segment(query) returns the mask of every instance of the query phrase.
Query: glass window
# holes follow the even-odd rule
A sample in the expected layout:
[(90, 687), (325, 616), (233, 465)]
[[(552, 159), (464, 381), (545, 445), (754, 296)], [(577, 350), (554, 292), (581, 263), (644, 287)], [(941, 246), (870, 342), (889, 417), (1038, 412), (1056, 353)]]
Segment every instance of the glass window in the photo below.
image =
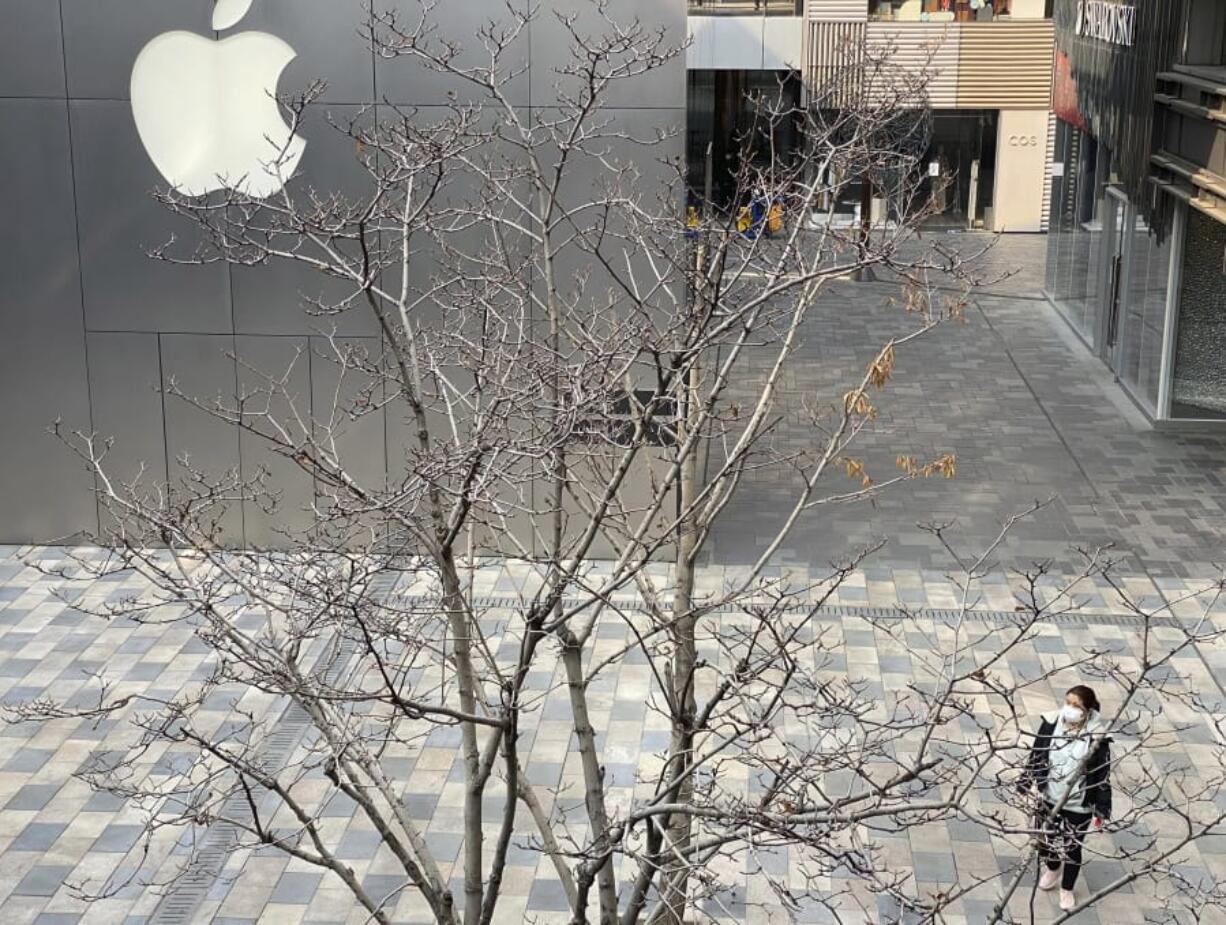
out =
[(869, 0), (869, 18), (875, 20), (930, 20), (939, 21), (953, 19), (959, 21), (991, 21), (997, 16), (1009, 16), (1012, 0), (985, 0), (981, 3), (976, 3), (971, 0)]
[(1200, 67), (1219, 68), (1226, 65), (1226, 5), (1219, 0), (1190, 0), (1187, 9), (1187, 31), (1183, 59), (1183, 64)]
[(1171, 416), (1177, 418), (1226, 419), (1226, 311), (1226, 269), (1223, 264), (1226, 247), (1226, 226), (1196, 209), (1188, 208), (1182, 258), (1177, 331), (1171, 397)]
[(1130, 253), (1127, 271), (1119, 377), (1151, 413), (1156, 413), (1157, 409), (1171, 252), (1172, 202), (1155, 200), (1153, 215), (1148, 223), (1138, 214), (1131, 232)]

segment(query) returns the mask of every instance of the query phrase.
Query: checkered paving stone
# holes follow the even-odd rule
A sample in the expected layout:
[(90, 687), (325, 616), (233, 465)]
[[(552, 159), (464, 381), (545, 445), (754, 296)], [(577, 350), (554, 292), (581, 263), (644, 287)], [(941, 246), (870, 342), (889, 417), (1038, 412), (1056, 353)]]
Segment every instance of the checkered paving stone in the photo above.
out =
[[(0, 924), (77, 922), (96, 925), (144, 925), (161, 898), (153, 884), (164, 880), (187, 858), (192, 834), (162, 831), (148, 844), (141, 838), (142, 810), (107, 794), (92, 793), (72, 772), (118, 755), (132, 734), (126, 722), (67, 722), (3, 727), (0, 773)], [(142, 591), (139, 579), (71, 584), (22, 564), (62, 556), (62, 549), (0, 549), (6, 595), (0, 603), (0, 696), (9, 701), (46, 694), (83, 701), (96, 694), (96, 675), (115, 681), (124, 693), (171, 695), (204, 678), (210, 666), (207, 650), (180, 624), (154, 626), (61, 617), (77, 602)], [(825, 676), (861, 678), (879, 697), (923, 678), (927, 652), (948, 639), (949, 626), (922, 617), (893, 636), (863, 619), (860, 608), (906, 605), (920, 612), (958, 607), (962, 595), (938, 569), (871, 566), (852, 574), (820, 622), (837, 641), (821, 668)], [(337, 878), (269, 849), (242, 849), (230, 855), (192, 919), (201, 925), (288, 923), (354, 925), (366, 919)], [(934, 891), (969, 878), (986, 878), (989, 884), (952, 908), (948, 922), (982, 922), (999, 872), (1014, 863), (1025, 847), (956, 819), (904, 833), (878, 826), (868, 836), (896, 868), (914, 870), (916, 890)], [(629, 657), (592, 688), (593, 715), (615, 812), (643, 794), (640, 775), (659, 767), (667, 726), (650, 705), (653, 682), (648, 665)], [(458, 857), (462, 847), (462, 780), (454, 736), (441, 729), (422, 740), (390, 744), (384, 762), (445, 875), (460, 892)], [(584, 833), (580, 770), (572, 745), (561, 669), (543, 664), (530, 678), (541, 707), (525, 719), (521, 747), (545, 808)], [(327, 835), (364, 885), (387, 903), (397, 922), (429, 921), (417, 896), (406, 889), (395, 859), (351, 801), (316, 773), (297, 782), (309, 804), (320, 806)], [(1043, 626), (1034, 641), (1011, 654), (1001, 671), (1031, 678), (1090, 646), (1133, 657), (1139, 644), (1136, 631), (1113, 617), (1122, 607), (1116, 592), (1100, 580), (1078, 585), (1079, 617)], [(712, 921), (754, 924), (837, 921), (829, 909), (803, 897), (789, 920), (757, 871), (788, 873), (799, 888), (803, 860), (792, 851), (755, 851), (738, 867), (719, 870), (725, 889), (703, 907)], [(525, 814), (510, 854), (499, 921), (568, 922), (556, 872), (534, 847)], [(1181, 616), (1226, 615), (1226, 603), (1197, 593), (1213, 575), (1199, 578), (1129, 576), (1119, 580), (1137, 600), (1176, 601)], [(899, 911), (838, 871), (822, 880), (844, 921), (894, 921)], [(1077, 921), (1135, 924), (1163, 906), (1162, 889), (1146, 880)], [(1213, 649), (1181, 658), (1171, 682), (1211, 694), (1226, 675), (1226, 653)], [(1203, 721), (1181, 732), (1160, 757), (1170, 767), (1215, 761), (1216, 735)], [(987, 577), (968, 602), (978, 609), (1011, 612), (1024, 586), (1018, 576), (1001, 573)], [(1143, 842), (1143, 832), (1102, 835), (1101, 855), (1086, 867), (1085, 884), (1103, 884), (1123, 869), (1110, 855)], [(492, 563), (476, 573), (477, 592), (496, 598), (530, 580), (524, 565)], [(1189, 876), (1226, 877), (1226, 836), (1208, 840), (1182, 858)], [(1034, 685), (1022, 699), (1032, 714), (1049, 708), (1072, 677), (1060, 675)], [(594, 657), (612, 653), (628, 639), (625, 624), (611, 620), (595, 634)], [(133, 772), (155, 775), (187, 758), (171, 751), (142, 756)], [(736, 566), (702, 570), (699, 590), (714, 591), (738, 574)], [(89, 905), (74, 897), (70, 884), (109, 885), (108, 898)], [(205, 705), (224, 724), (236, 692), (222, 692)], [(823, 575), (796, 566), (777, 573), (811, 584)], [(1037, 921), (1050, 921), (1056, 909), (1041, 896)], [(488, 626), (501, 632), (505, 611), (488, 613)], [(670, 569), (662, 565), (653, 577), (667, 587)], [(706, 657), (721, 658), (712, 640), (705, 641)], [(501, 795), (496, 783), (488, 796), (491, 812)], [(292, 823), (283, 811), (272, 824), (287, 829)], [(1054, 594), (1058, 580), (1049, 578), (1040, 592)], [(1189, 718), (1172, 709), (1166, 719), (1175, 724)], [(727, 615), (722, 632), (738, 621)], [(491, 636), (494, 651), (506, 640)]]

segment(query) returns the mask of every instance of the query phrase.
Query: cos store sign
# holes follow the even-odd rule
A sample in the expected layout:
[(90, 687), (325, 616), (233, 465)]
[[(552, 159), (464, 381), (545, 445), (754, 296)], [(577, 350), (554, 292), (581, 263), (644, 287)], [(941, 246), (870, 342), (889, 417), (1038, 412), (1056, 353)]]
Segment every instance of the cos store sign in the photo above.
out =
[(1039, 144), (1038, 136), (1032, 134), (1028, 135), (1024, 134), (1010, 134), (1008, 137), (1008, 144), (1013, 147), (1037, 147)]

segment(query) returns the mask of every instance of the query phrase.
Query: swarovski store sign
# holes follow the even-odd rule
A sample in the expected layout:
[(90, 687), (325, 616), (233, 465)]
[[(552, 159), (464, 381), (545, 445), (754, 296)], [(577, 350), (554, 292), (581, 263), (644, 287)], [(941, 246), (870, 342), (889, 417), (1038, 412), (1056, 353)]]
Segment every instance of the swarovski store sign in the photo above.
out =
[(1133, 46), (1135, 37), (1136, 9), (1133, 5), (1125, 5), (1104, 0), (1079, 0), (1075, 28), (1075, 34), (1080, 37), (1089, 38), (1127, 47)]

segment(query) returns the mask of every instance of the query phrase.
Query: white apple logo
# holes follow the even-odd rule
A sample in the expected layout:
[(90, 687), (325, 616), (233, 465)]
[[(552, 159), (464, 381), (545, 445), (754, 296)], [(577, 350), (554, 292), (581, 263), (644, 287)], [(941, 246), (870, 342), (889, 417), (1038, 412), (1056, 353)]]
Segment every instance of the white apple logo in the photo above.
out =
[[(173, 31), (156, 36), (140, 51), (131, 75), (131, 103), (138, 133), (148, 154), (166, 181), (184, 195), (200, 195), (229, 187), (260, 199), (278, 192), (292, 174), (307, 144), (286, 125), (274, 96), (280, 74), (296, 54), (281, 38), (261, 32), (245, 32), (217, 41), (188, 31)], [(253, 0), (218, 0), (213, 13), (213, 29), (220, 31), (237, 23), (247, 12)]]

